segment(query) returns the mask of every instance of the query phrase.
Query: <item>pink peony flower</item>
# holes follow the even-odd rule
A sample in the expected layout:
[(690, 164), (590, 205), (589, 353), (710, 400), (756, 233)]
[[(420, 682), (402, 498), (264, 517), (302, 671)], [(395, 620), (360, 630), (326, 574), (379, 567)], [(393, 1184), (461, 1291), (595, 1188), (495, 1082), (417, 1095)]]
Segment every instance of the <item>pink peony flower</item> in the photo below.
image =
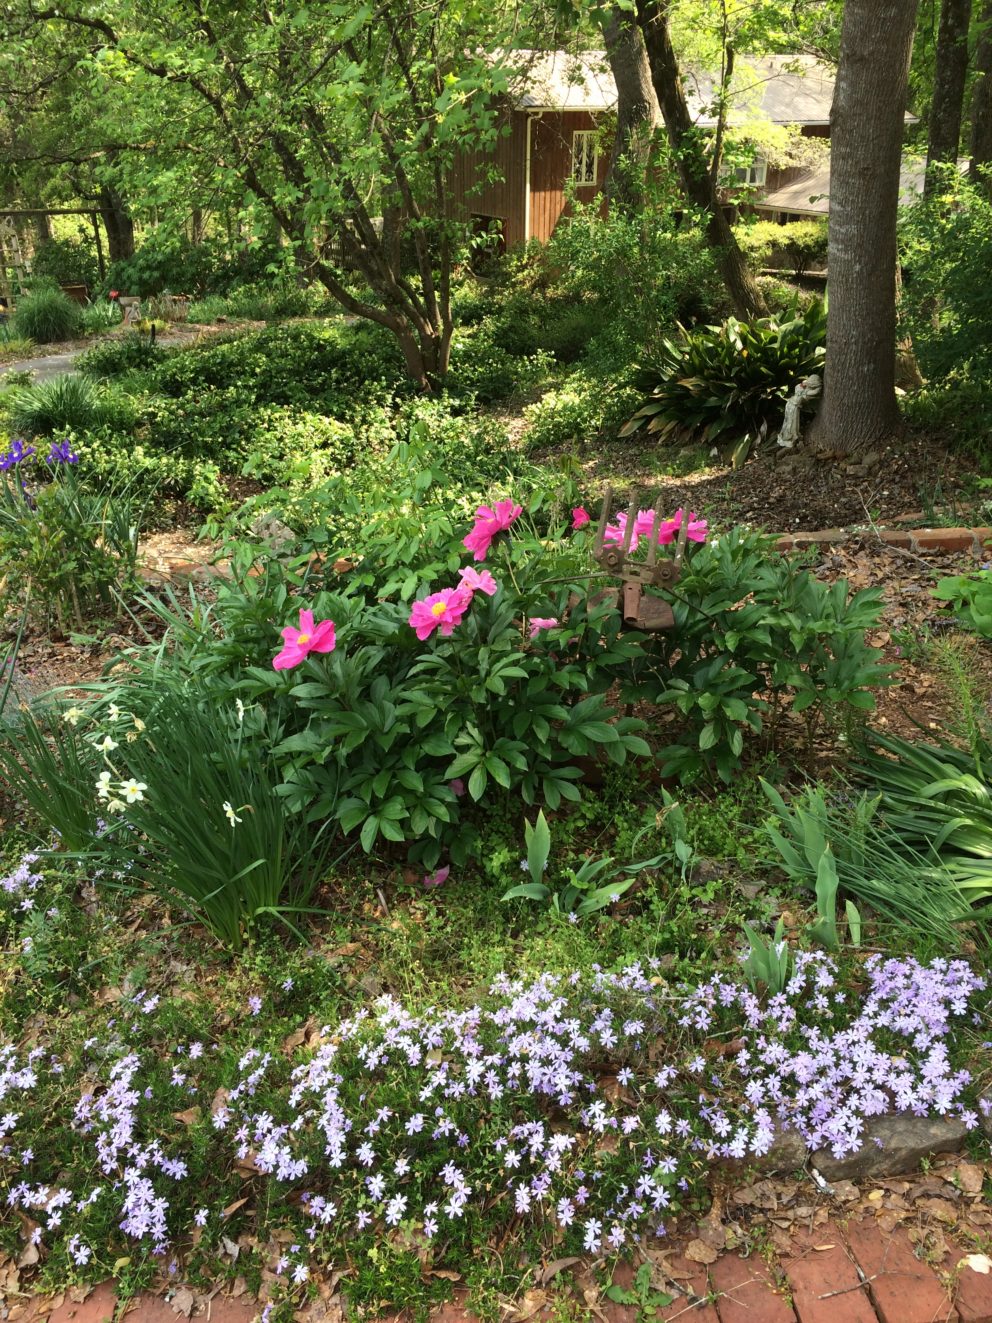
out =
[(556, 618), (548, 618), (532, 617), (529, 622), (529, 634), (531, 639), (535, 638), (540, 631), (553, 629), (558, 626), (559, 622)]
[(335, 624), (332, 620), (325, 620), (315, 625), (312, 611), (300, 609), (299, 628), (287, 627), (282, 630), (284, 647), (273, 660), (273, 668), (279, 670), (292, 668), (301, 663), (311, 652), (326, 653), (333, 651), (336, 645)]
[(461, 569), (460, 573), (461, 587), (466, 589), (471, 593), (480, 591), (491, 597), (496, 593), (498, 586), (496, 581), (490, 572), (485, 570), (480, 572), (470, 566)]
[(453, 795), (457, 798), (463, 797), (466, 792), (464, 780), (460, 778), (456, 778), (448, 782), (449, 789), (452, 791)]
[[(641, 539), (650, 540), (656, 513), (652, 510), (640, 510), (636, 516), (629, 550), (635, 552)], [(674, 543), (680, 529), (684, 511), (680, 507), (671, 519), (659, 521), (657, 540), (659, 546)], [(608, 525), (604, 531), (604, 541), (622, 545), (626, 534), (627, 514), (620, 511), (614, 524)], [(687, 541), (705, 542), (707, 534), (707, 522), (693, 512), (688, 515)]]
[(471, 602), (472, 593), (464, 588), (447, 588), (418, 601), (413, 604), (408, 623), (416, 632), (418, 639), (425, 641), (438, 627), (443, 636), (450, 636), (455, 626), (460, 623)]
[(582, 507), (577, 507), (572, 510), (572, 526), (573, 531), (577, 531), (589, 523), (591, 518), (588, 512)]
[(484, 560), (492, 542), (499, 532), (507, 530), (522, 512), (522, 507), (511, 500), (506, 499), (499, 502), (493, 507), (480, 506), (476, 512), (476, 522), (468, 535), (463, 539), (463, 543), (473, 554), (476, 561)]
[(431, 888), (439, 886), (446, 881), (450, 873), (450, 866), (445, 866), (430, 874), (424, 876), (422, 880), (422, 885), (426, 888)]

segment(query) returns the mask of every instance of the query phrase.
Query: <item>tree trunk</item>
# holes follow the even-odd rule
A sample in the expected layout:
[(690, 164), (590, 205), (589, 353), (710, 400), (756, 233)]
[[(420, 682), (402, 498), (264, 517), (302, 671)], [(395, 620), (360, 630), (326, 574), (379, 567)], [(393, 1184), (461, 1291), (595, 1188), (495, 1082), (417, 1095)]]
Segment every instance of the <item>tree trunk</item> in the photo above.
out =
[(37, 235), (37, 240), (39, 246), (51, 240), (53, 236), (50, 216), (43, 212), (38, 215), (35, 219), (35, 224)]
[(606, 52), (617, 89), (617, 126), (605, 186), (607, 198), (623, 212), (637, 212), (644, 203), (645, 179), (653, 136), (661, 119), (642, 33), (632, 15), (618, 9), (612, 9), (604, 26)]
[(939, 173), (929, 168), (936, 162), (956, 162), (960, 143), (962, 111), (968, 67), (968, 35), (971, 13), (971, 0), (942, 0), (936, 54), (934, 91), (930, 118), (925, 196), (930, 196), (939, 184)]
[(909, 65), (918, 0), (846, 0), (842, 24), (840, 58), (831, 113), (831, 177), (828, 250), (829, 308), (823, 402), (810, 436), (814, 450), (858, 454), (899, 434), (901, 423), (895, 391), (897, 220), (900, 166)]
[(738, 316), (749, 318), (767, 314), (767, 308), (741, 252), (719, 199), (716, 182), (711, 176), (702, 139), (689, 114), (668, 24), (671, 0), (637, 0), (637, 15), (647, 52), (652, 79), (683, 188), (688, 199), (706, 215), (706, 239), (714, 249), (719, 268)]
[(126, 260), (133, 256), (135, 251), (134, 226), (123, 198), (112, 186), (103, 186), (100, 193), (100, 207), (108, 238), (109, 257), (111, 262)]
[[(974, 184), (983, 180), (982, 168), (992, 165), (992, 0), (984, 0), (979, 12), (977, 41), (974, 60), (975, 72), (971, 103), (970, 178)], [(986, 177), (986, 187), (990, 183)]]

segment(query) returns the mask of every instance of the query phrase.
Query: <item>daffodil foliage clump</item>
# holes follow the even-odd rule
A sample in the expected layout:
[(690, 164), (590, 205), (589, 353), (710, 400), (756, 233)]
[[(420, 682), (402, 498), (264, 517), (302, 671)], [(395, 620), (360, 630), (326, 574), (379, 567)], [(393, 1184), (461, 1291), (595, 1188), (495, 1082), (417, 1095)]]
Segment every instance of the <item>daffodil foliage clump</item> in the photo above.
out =
[[(472, 1258), (489, 1239), (530, 1228), (547, 1254), (620, 1251), (645, 1234), (661, 1235), (717, 1160), (750, 1161), (768, 1153), (779, 1128), (794, 1128), (808, 1144), (846, 1154), (860, 1147), (866, 1118), (888, 1112), (953, 1114), (977, 1128), (981, 1114), (969, 1101), (971, 1077), (960, 1065), (963, 1039), (987, 1017), (986, 982), (963, 961), (868, 958), (854, 983), (844, 986), (829, 956), (799, 953), (785, 993), (763, 1002), (737, 977), (717, 974), (695, 987), (670, 987), (657, 972), (657, 962), (523, 980), (501, 975), (477, 1004), (410, 1008), (387, 996), (323, 1027), (317, 1015), (288, 1040), (235, 1048), (237, 1024), (224, 1042), (210, 1034), (163, 1032), (167, 1003), (141, 990), (126, 995), (102, 1030), (65, 1055), (14, 1043), (0, 1049), (0, 1099), (7, 1184), (5, 1244), (21, 1252), (25, 1241), (82, 1269), (141, 1247), (178, 1267), (247, 1226), (254, 1229), (289, 1297), (317, 1271), (350, 1270), (377, 1244), (435, 1265)], [(9, 885), (33, 895), (30, 862)], [(251, 1030), (262, 1001), (249, 997), (241, 1028)]]

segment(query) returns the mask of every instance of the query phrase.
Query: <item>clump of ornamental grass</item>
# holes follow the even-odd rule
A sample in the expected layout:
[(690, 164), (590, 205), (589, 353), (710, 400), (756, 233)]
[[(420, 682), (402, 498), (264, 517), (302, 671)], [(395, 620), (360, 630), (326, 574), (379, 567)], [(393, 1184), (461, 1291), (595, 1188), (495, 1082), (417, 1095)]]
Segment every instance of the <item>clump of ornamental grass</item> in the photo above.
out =
[[(952, 1114), (974, 1129), (980, 1116), (967, 1102), (971, 1076), (957, 1063), (961, 1033), (987, 1013), (986, 982), (961, 961), (868, 958), (861, 987), (842, 986), (836, 962), (822, 953), (796, 952), (793, 975), (783, 993), (762, 1003), (739, 978), (718, 974), (697, 987), (673, 989), (657, 974), (657, 963), (525, 980), (501, 975), (477, 1004), (412, 1009), (386, 996), (335, 1023), (321, 1025), (318, 1007), (298, 1038), (270, 1040), (253, 1029), (268, 991), (247, 998), (244, 1023), (228, 1033), (253, 1044), (244, 1052), (201, 1029), (164, 1041), (158, 1022), (168, 1007), (141, 989), (120, 1000), (107, 1027), (63, 1059), (38, 1046), (0, 1048), (1, 1128), (11, 1172), (7, 1206), (22, 1216), (22, 1238), (78, 1267), (136, 1247), (174, 1256), (193, 1240), (202, 1248), (237, 1235), (230, 1174), (237, 1170), (278, 1250), (273, 1266), (289, 1295), (301, 1291), (314, 1269), (349, 1271), (384, 1243), (430, 1267), (476, 1255), (480, 1244), (530, 1228), (548, 1255), (619, 1252), (646, 1234), (657, 1234), (704, 1183), (714, 1161), (753, 1159), (767, 1153), (779, 1128), (792, 1128), (812, 1148), (827, 1146), (839, 1157), (861, 1147), (865, 1119), (889, 1112)], [(729, 1053), (713, 1047), (735, 1039), (741, 1044)]]

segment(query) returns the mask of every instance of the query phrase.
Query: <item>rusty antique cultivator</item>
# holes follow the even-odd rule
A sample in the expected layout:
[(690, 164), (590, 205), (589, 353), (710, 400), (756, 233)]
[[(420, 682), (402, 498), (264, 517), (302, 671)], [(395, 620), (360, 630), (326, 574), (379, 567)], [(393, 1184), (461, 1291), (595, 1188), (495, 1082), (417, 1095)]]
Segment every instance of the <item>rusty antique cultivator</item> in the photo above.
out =
[(689, 518), (687, 511), (683, 511), (673, 557), (658, 557), (658, 537), (663, 521), (660, 507), (663, 497), (659, 497), (653, 507), (653, 519), (648, 539), (648, 551), (646, 561), (631, 559), (631, 550), (639, 508), (636, 489), (627, 512), (622, 542), (605, 538), (612, 512), (612, 490), (607, 488), (604, 495), (602, 511), (592, 551), (593, 557), (605, 573), (622, 581), (620, 606), (625, 624), (647, 632), (664, 631), (674, 627), (675, 619), (671, 604), (661, 597), (645, 592), (645, 588), (672, 589), (680, 577), (688, 530)]

